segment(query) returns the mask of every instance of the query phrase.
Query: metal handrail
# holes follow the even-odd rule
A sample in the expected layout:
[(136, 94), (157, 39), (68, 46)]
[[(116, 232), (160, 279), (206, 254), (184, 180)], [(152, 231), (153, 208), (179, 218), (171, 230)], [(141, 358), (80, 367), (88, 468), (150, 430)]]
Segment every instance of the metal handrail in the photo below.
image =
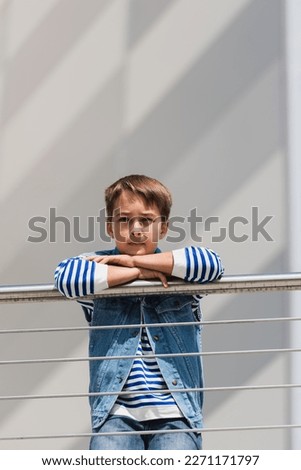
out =
[[(185, 282), (174, 278), (170, 279), (168, 288), (163, 287), (160, 281), (137, 281), (124, 285), (103, 290), (102, 292), (94, 295), (86, 296), (85, 299), (91, 299), (102, 297), (138, 296), (184, 294), (192, 295), (223, 294), (277, 291), (288, 291), (301, 290), (301, 273), (292, 273), (288, 274), (272, 274), (225, 276), (217, 281), (202, 284)], [(33, 284), (29, 285), (18, 285), (0, 286), (0, 303), (57, 301), (68, 300), (57, 290), (53, 284)], [(291, 390), (301, 388), (300, 382), (290, 384), (273, 384), (238, 386), (206, 387), (193, 391), (214, 392), (230, 391), (284, 389)], [(197, 430), (202, 432), (229, 431), (288, 429), (301, 429), (301, 424), (288, 424), (204, 428)], [(99, 360), (99, 357), (76, 357), (71, 358), (20, 359), (4, 361), (0, 361), (0, 365), (5, 366), (13, 364), (19, 364), (75, 362)], [(0, 401), (11, 400), (80, 398), (94, 395), (91, 391), (86, 393), (73, 393), (34, 395), (21, 395), (1, 396)], [(210, 351), (192, 354), (207, 356), (240, 354), (293, 353), (300, 352), (301, 348), (284, 348), (280, 349), (243, 350), (235, 351)], [(206, 325), (282, 321), (292, 321), (301, 320), (301, 316), (293, 317), (236, 319), (192, 322), (195, 324)], [(70, 434), (41, 435), (13, 436), (0, 436), (0, 441), (38, 439), (92, 437), (94, 433), (74, 433)], [(34, 332), (38, 333), (54, 331), (75, 331), (101, 327), (81, 326), (79, 327), (49, 328), (39, 328), (0, 330), (1, 334), (27, 333)], [(142, 325), (117, 325), (116, 328), (131, 327), (137, 327)], [(95, 395), (113, 394), (113, 392), (96, 392)], [(161, 357), (173, 356), (177, 354), (168, 354)], [(128, 392), (119, 392), (118, 394), (125, 394)], [(180, 388), (177, 392), (184, 392)], [(177, 322), (172, 326), (178, 326)], [(119, 433), (110, 433), (115, 435)]]
[[(164, 288), (160, 281), (137, 281), (121, 286), (105, 289), (100, 293), (84, 297), (88, 299), (102, 297), (135, 296), (142, 296), (158, 294), (162, 295), (179, 294), (203, 295), (212, 294), (238, 293), (253, 292), (293, 290), (301, 290), (301, 273), (280, 274), (246, 275), (225, 276), (221, 279), (213, 282), (200, 284), (196, 283), (190, 283), (171, 279), (169, 283), (169, 288)], [(50, 301), (66, 300), (66, 298), (60, 294), (53, 284), (31, 284), (29, 285), (8, 285), (0, 286), (0, 302), (11, 303), (17, 302)]]

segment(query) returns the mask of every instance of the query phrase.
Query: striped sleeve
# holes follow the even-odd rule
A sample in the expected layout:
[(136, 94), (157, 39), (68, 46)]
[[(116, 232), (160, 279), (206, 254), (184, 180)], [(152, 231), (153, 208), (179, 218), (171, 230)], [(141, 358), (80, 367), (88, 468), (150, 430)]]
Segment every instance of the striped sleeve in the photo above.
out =
[(174, 263), (172, 274), (174, 276), (189, 282), (197, 282), (202, 283), (216, 280), (222, 276), (224, 271), (220, 258), (214, 251), (206, 248), (190, 246), (182, 249), (172, 250)]
[(54, 275), (56, 288), (65, 296), (69, 298), (76, 298), (100, 292), (104, 289), (108, 288), (107, 277), (108, 266), (104, 264), (100, 264), (93, 261), (89, 261), (82, 257), (75, 257), (64, 260), (60, 263), (56, 269)]

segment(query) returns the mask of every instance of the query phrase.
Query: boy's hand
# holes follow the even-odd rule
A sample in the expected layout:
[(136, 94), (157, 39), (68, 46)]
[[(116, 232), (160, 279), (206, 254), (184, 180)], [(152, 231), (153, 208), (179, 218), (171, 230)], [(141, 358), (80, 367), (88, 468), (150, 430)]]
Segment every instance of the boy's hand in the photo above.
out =
[(97, 256), (98, 255), (88, 257), (86, 258), (90, 261), (94, 261), (98, 263), (110, 265), (120, 266), (127, 267), (135, 267), (133, 257), (125, 254), (123, 255), (115, 255), (105, 256), (107, 255)]
[(167, 278), (166, 278), (165, 274), (162, 273), (158, 271), (154, 270), (147, 269), (143, 268), (136, 268), (138, 271), (138, 275), (137, 279), (142, 280), (153, 279), (158, 279), (162, 282), (163, 286), (167, 288), (168, 286)]

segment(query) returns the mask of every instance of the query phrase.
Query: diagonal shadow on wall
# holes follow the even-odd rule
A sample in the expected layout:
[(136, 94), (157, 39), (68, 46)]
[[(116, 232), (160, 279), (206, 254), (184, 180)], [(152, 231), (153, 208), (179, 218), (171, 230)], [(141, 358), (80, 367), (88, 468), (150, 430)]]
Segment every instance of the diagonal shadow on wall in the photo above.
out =
[(127, 34), (128, 48), (130, 50), (169, 7), (174, 7), (174, 5), (178, 0), (174, 1), (166, 0), (158, 0), (154, 1), (144, 0), (130, 0), (129, 7), (128, 36)]
[[(193, 143), (212, 126), (214, 122), (222, 116), (262, 74), (270, 64), (279, 59), (281, 55), (281, 46), (279, 42), (279, 32), (281, 27), (280, 8), (275, 8), (274, 0), (258, 0), (252, 2), (229, 26), (195, 63), (185, 75), (164, 97), (158, 105), (144, 120), (135, 132), (128, 136), (126, 147), (131, 168), (140, 167), (142, 157), (145, 162), (151, 162), (151, 167), (154, 174), (168, 174), (169, 169), (187, 153)], [(245, 159), (243, 164), (248, 166), (248, 171), (258, 164), (257, 155), (250, 159)], [(233, 155), (231, 160), (226, 163), (228, 168), (235, 168), (237, 155)]]
[(51, 71), (59, 62), (63, 60), (68, 50), (74, 46), (98, 15), (110, 4), (110, 0), (90, 0), (83, 4), (82, 0), (65, 0), (56, 4), (47, 16), (38, 26), (24, 43), (13, 59), (6, 64), (5, 71), (5, 93), (3, 99), (2, 107), (3, 111), (1, 120), (2, 124), (6, 123), (31, 96)]

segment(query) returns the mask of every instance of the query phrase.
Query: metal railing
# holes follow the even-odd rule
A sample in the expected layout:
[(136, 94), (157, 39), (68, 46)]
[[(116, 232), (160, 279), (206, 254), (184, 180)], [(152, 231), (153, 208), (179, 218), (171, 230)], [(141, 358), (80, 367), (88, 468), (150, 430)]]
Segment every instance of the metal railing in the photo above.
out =
[[(197, 295), (261, 292), (290, 291), (301, 290), (301, 273), (294, 274), (225, 276), (221, 280), (206, 284), (187, 283), (171, 280), (168, 288), (164, 288), (160, 282), (136, 281), (130, 284), (107, 289), (96, 295), (85, 297), (89, 298), (123, 296), (135, 296), (185, 294)], [(59, 301), (68, 301), (55, 288), (52, 284), (0, 286), (0, 303)], [(284, 389), (288, 390), (301, 388), (300, 382), (290, 384), (278, 384), (256, 385), (212, 387), (173, 390), (173, 394), (188, 391), (211, 392)], [(118, 393), (108, 392), (101, 392), (89, 393), (80, 393), (18, 395), (0, 396), (0, 401), (78, 398), (94, 396), (114, 395)], [(13, 365), (92, 361), (104, 359), (118, 359), (114, 357), (69, 357), (34, 359), (0, 360), (0, 366), (8, 366)], [(255, 349), (218, 351), (204, 351), (200, 353), (187, 353), (187, 355), (213, 356), (288, 353), (301, 352), (301, 348), (292, 348)], [(109, 326), (78, 326), (73, 327), (31, 328), (0, 329), (0, 335), (34, 333), (79, 331), (83, 330), (113, 328)], [(192, 322), (201, 325), (215, 325), (259, 323), (289, 322), (300, 321), (301, 317), (273, 317), (269, 318), (232, 319)], [(286, 429), (301, 428), (301, 423), (272, 425), (202, 428), (201, 432), (259, 430)], [(6, 436), (0, 436), (0, 441), (25, 439), (74, 438), (90, 437), (94, 433), (75, 433), (71, 434)], [(183, 322), (176, 323), (144, 324), (144, 326), (150, 327), (161, 326), (159, 327), (184, 326)], [(114, 328), (136, 328), (142, 325), (114, 325)], [(147, 357), (172, 357), (178, 354), (155, 354)], [(129, 356), (118, 356), (119, 359), (129, 359)], [(122, 392), (117, 395), (124, 395), (135, 392)], [(142, 434), (148, 434), (145, 430)], [(188, 325), (192, 323), (184, 323)], [(201, 431), (197, 429), (193, 431)]]
[[(225, 276), (218, 281), (203, 284), (191, 283), (185, 283), (181, 281), (170, 281), (168, 289), (164, 288), (160, 281), (138, 281), (122, 286), (107, 289), (96, 295), (85, 297), (87, 298), (125, 296), (129, 296), (136, 295), (141, 296), (159, 294), (204, 294), (219, 294), (267, 291), (301, 290), (301, 273), (293, 273), (291, 274), (244, 275), (230, 276)], [(52, 284), (38, 284), (36, 285), (0, 286), (0, 302), (25, 302), (59, 300), (68, 300), (62, 296)]]

